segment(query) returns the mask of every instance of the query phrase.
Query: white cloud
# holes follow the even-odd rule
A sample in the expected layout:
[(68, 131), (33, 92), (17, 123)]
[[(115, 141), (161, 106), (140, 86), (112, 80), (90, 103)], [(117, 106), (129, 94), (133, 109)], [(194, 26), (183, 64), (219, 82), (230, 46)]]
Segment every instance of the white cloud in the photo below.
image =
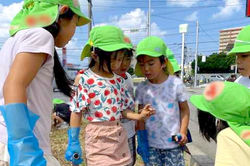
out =
[(196, 21), (198, 18), (197, 14), (199, 13), (196, 11), (191, 14), (192, 15), (187, 16), (185, 20), (188, 21)]
[(240, 1), (241, 0), (224, 0), (225, 4), (225, 6), (223, 7), (219, 7), (219, 9), (220, 11), (212, 16), (212, 18), (224, 18), (232, 15), (232, 14), (241, 10)]
[(190, 7), (198, 3), (200, 0), (167, 0), (167, 3), (171, 5), (175, 5), (187, 7)]
[[(108, 24), (114, 25), (119, 27), (123, 30), (124, 30), (125, 35), (126, 35), (131, 38), (131, 39), (134, 44), (138, 43), (138, 41), (147, 36), (147, 16), (146, 12), (138, 8), (136, 9), (120, 16), (121, 17), (115, 16), (111, 17), (109, 22), (96, 25), (97, 26)], [(166, 31), (161, 30), (159, 26), (154, 22), (152, 22), (151, 25), (151, 35), (159, 36), (160, 37), (166, 35)]]
[(9, 27), (10, 23), (13, 18), (20, 10), (22, 6), (23, 2), (19, 2), (21, 3), (12, 3), (12, 4), (8, 6), (4, 6), (0, 4), (0, 24), (1, 22), (0, 29), (1, 33), (0, 34), (0, 38), (7, 38), (9, 35)]

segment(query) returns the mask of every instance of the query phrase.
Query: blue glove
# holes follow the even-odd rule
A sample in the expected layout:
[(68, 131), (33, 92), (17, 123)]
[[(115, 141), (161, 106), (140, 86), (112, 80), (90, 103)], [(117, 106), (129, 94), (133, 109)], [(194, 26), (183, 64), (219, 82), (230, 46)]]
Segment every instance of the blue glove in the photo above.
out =
[(142, 158), (145, 164), (149, 163), (149, 148), (147, 134), (147, 130), (138, 130), (137, 133), (137, 144), (138, 144), (137, 148), (137, 152)]
[(39, 118), (39, 116), (31, 112), (24, 103), (16, 103), (14, 104), (9, 104), (4, 106), (0, 106), (0, 109), (6, 124), (8, 135), (8, 150), (10, 157), (10, 166), (46, 166), (46, 161), (43, 156), (43, 152), (39, 146), (38, 141), (33, 132), (34, 127), (36, 122)]
[(77, 128), (70, 128), (68, 131), (68, 146), (65, 155), (65, 159), (72, 162), (74, 165), (78, 165), (82, 163), (83, 162), (82, 155), (81, 147), (79, 139), (80, 128), (79, 127)]

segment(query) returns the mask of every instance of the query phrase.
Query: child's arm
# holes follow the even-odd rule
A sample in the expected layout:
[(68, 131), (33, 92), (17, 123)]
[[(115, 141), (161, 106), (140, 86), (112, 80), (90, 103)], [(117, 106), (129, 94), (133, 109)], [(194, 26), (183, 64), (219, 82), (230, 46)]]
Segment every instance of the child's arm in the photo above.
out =
[[(75, 165), (79, 165), (83, 161), (82, 156), (82, 152), (79, 138), (81, 122), (82, 120), (82, 112), (85, 110), (81, 110), (80, 112), (72, 112), (70, 118), (70, 127), (68, 131), (68, 146), (65, 153), (65, 159), (72, 162), (74, 166)], [(82, 75), (78, 74), (75, 79), (74, 85), (77, 86), (79, 85), (79, 81)], [(77, 158), (73, 157), (77, 154)], [(76, 110), (78, 111), (80, 110)]]
[(152, 115), (155, 114), (155, 111), (149, 104), (144, 107), (145, 108), (140, 109), (139, 113), (136, 113), (130, 110), (126, 110), (122, 111), (122, 114), (125, 118), (133, 120), (142, 120), (146, 119)]
[[(80, 127), (82, 119), (82, 111), (80, 112), (72, 112), (70, 118), (70, 126), (73, 127)], [(75, 79), (74, 81), (74, 85), (77, 86), (79, 85), (79, 81), (81, 77), (81, 76), (82, 75), (78, 74)]]
[(179, 143), (180, 145), (184, 145), (187, 141), (187, 130), (189, 122), (190, 112), (189, 107), (187, 101), (183, 101), (185, 102), (179, 102), (180, 113), (181, 117), (181, 122), (180, 133), (182, 136), (182, 138), (180, 142)]
[[(137, 121), (136, 124), (136, 130), (145, 130), (145, 123), (142, 119), (141, 121)], [(142, 103), (141, 105), (140, 103), (138, 106), (138, 111), (140, 114), (140, 111), (143, 107)]]
[(82, 119), (82, 111), (80, 112), (73, 112), (71, 113), (70, 122), (70, 126), (73, 127), (80, 127)]

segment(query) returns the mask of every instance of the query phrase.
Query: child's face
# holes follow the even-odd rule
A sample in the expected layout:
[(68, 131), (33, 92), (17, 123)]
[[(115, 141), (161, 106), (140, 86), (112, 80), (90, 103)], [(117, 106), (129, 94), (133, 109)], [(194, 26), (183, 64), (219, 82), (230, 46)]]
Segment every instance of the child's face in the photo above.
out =
[(115, 73), (121, 75), (119, 74), (123, 74), (127, 72), (129, 68), (131, 63), (132, 57), (128, 55), (124, 55), (123, 59), (120, 66), (116, 72), (115, 70)]
[(250, 53), (240, 53), (238, 54), (237, 55), (237, 67), (239, 72), (242, 76), (246, 76), (246, 77), (250, 76)]
[(143, 55), (138, 57), (138, 62), (140, 66), (142, 72), (145, 76), (146, 77), (148, 78), (146, 79), (152, 80), (157, 79), (159, 75), (160, 75), (165, 72), (164, 71), (163, 68), (167, 65), (165, 64), (161, 64), (159, 57), (152, 57), (145, 55)]
[(76, 15), (74, 15), (72, 19), (68, 20), (69, 19), (59, 19), (58, 24), (60, 25), (60, 29), (58, 34), (55, 39), (55, 45), (60, 48), (65, 46), (71, 39), (73, 36), (75, 32), (76, 27), (78, 20), (78, 16)]
[(122, 63), (124, 56), (124, 51), (118, 51), (116, 55), (115, 51), (111, 56), (111, 69), (113, 72), (117, 72), (115, 71), (119, 70), (120, 67)]

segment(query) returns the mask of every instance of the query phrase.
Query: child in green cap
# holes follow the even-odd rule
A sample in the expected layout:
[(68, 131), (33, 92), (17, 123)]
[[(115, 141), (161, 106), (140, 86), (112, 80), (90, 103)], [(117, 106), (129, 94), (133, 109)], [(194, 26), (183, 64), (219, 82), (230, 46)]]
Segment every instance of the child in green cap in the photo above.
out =
[(146, 105), (142, 110), (140, 114), (134, 113), (131, 109), (133, 109), (134, 102), (126, 86), (125, 81), (122, 77), (115, 74), (114, 72), (117, 71), (121, 64), (124, 56), (124, 51), (132, 48), (125, 42), (123, 33), (120, 29), (114, 26), (107, 25), (93, 28), (90, 33), (90, 37), (82, 52), (81, 60), (90, 55), (91, 59), (88, 70), (83, 71), (76, 77), (75, 82), (76, 87), (74, 95), (71, 100), (70, 110), (72, 111), (71, 115), (70, 126), (68, 133), (69, 138), (68, 145), (65, 155), (66, 160), (72, 160), (76, 153), (79, 161), (82, 161), (81, 157), (82, 153), (79, 139), (79, 135), (82, 116), (89, 122), (85, 129), (85, 152), (88, 166), (102, 166), (107, 165), (118, 166), (131, 164), (131, 155), (129, 150), (127, 134), (121, 124), (120, 119), (122, 117), (134, 120), (141, 120), (147, 118), (154, 113), (154, 109), (150, 105)]
[[(0, 79), (0, 136), (0, 152), (0, 161), (11, 166), (23, 165), (30, 166), (60, 166), (59, 162), (52, 155), (49, 135), (51, 126), (52, 96), (52, 82), (54, 75), (59, 89), (67, 96), (71, 95), (71, 85), (60, 63), (55, 47), (64, 47), (70, 40), (75, 32), (76, 26), (87, 24), (90, 20), (82, 14), (78, 0), (25, 0), (22, 9), (13, 19), (10, 26), (10, 37), (3, 45), (0, 52), (0, 66), (1, 70)], [(8, 150), (5, 148), (8, 144)]]
[[(187, 101), (187, 97), (185, 94), (185, 88), (182, 82), (178, 77), (171, 75), (173, 72), (172, 64), (167, 60), (166, 50), (167, 48), (163, 40), (158, 37), (152, 36), (144, 39), (137, 44), (136, 54), (137, 62), (135, 70), (135, 74), (138, 76), (144, 76), (148, 79), (138, 85), (136, 89), (136, 100), (139, 105), (139, 108), (147, 104), (151, 104), (156, 110), (156, 114), (152, 116), (147, 120), (145, 122), (145, 127), (139, 123), (141, 130), (137, 131), (138, 141), (138, 153), (142, 156), (144, 163), (150, 166), (155, 165), (180, 166), (184, 166), (184, 162), (182, 146), (187, 142), (187, 131), (189, 120), (189, 109)], [(178, 135), (180, 139), (177, 139), (176, 135)], [(148, 140), (148, 146), (146, 145)]]
[[(125, 50), (123, 59), (120, 66), (117, 71), (114, 72), (119, 75), (125, 79), (125, 83), (127, 87), (131, 97), (132, 97), (134, 101), (134, 88), (133, 81), (131, 76), (127, 71), (129, 70), (133, 56), (133, 46), (130, 39), (126, 36), (125, 35), (125, 40), (128, 44), (130, 48)], [(127, 166), (132, 166), (135, 164), (136, 158), (136, 153), (135, 134), (135, 121), (124, 118), (123, 117), (121, 121), (123, 126), (127, 132), (128, 138), (128, 143), (132, 159), (132, 162)], [(130, 109), (132, 110), (136, 109), (134, 107)]]
[(243, 28), (238, 35), (235, 41), (233, 49), (227, 54), (232, 55), (236, 55), (237, 57), (237, 66), (238, 70), (241, 75), (235, 82), (237, 82), (244, 85), (249, 88), (250, 88), (250, 34), (249, 36), (250, 30), (250, 25), (248, 25)]
[(175, 76), (180, 77), (180, 73), (181, 71), (178, 63), (174, 56), (173, 52), (168, 48), (167, 49), (166, 54), (168, 58), (168, 59), (171, 63), (173, 67), (174, 73)]
[[(226, 81), (227, 82), (215, 82), (208, 84), (204, 91), (203, 95), (193, 95), (190, 99), (191, 103), (199, 109), (199, 113), (203, 113), (198, 116), (199, 121), (199, 125), (202, 133), (208, 141), (211, 138), (217, 141), (217, 149), (216, 153), (215, 166), (237, 166), (244, 166), (250, 163), (250, 104), (250, 90), (244, 86), (240, 84)], [(221, 120), (219, 121), (223, 123), (223, 127), (216, 122), (215, 118)], [(237, 94), (237, 97), (234, 95)]]

